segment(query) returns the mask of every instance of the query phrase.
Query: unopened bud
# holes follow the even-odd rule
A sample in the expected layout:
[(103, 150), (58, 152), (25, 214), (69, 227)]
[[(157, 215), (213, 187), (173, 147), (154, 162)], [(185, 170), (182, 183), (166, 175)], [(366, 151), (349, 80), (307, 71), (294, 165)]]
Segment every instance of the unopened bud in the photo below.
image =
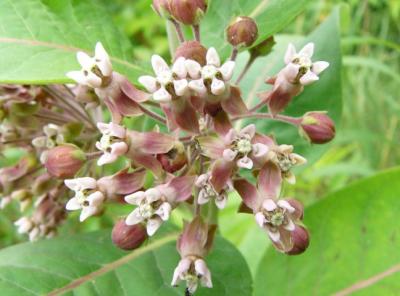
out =
[(176, 49), (175, 56), (175, 60), (179, 58), (179, 57), (183, 57), (186, 59), (190, 59), (196, 61), (201, 65), (204, 66), (206, 63), (206, 59), (207, 49), (197, 41), (186, 41), (188, 42), (184, 42)]
[(236, 18), (228, 27), (226, 31), (228, 41), (231, 45), (236, 46), (250, 46), (256, 41), (258, 34), (258, 29), (257, 25), (253, 19), (249, 17), (242, 16)]
[(286, 253), (289, 255), (298, 255), (302, 253), (308, 248), (309, 244), (309, 234), (307, 230), (304, 227), (296, 225), (296, 226), (295, 230), (291, 233), (293, 242), (294, 244), (293, 248), (289, 251)]
[(186, 25), (194, 25), (198, 24), (200, 20), (206, 11), (207, 9), (207, 0), (170, 0), (170, 11), (173, 18), (182, 23)]
[(335, 136), (335, 127), (334, 123), (330, 117), (324, 112), (307, 112), (303, 117), (300, 126), (300, 133), (312, 143), (319, 144), (323, 144), (328, 142), (332, 140)]
[(83, 151), (77, 147), (73, 145), (66, 144), (58, 146), (47, 151), (45, 160), (44, 164), (49, 174), (53, 176), (61, 179), (70, 178), (74, 176), (81, 168), (86, 161), (86, 157)]
[(143, 242), (147, 239), (147, 235), (146, 228), (141, 224), (129, 225), (131, 226), (125, 224), (125, 220), (121, 219), (114, 226), (112, 232), (112, 240), (115, 245), (120, 248), (124, 250), (132, 250), (140, 247)]
[(156, 13), (161, 17), (166, 18), (170, 18), (170, 7), (169, 0), (153, 0), (153, 2), (152, 6)]

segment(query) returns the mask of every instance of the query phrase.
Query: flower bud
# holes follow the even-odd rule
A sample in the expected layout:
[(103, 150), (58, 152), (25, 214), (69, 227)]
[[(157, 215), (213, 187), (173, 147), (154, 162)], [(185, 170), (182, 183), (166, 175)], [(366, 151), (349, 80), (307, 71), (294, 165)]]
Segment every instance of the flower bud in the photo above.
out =
[(61, 179), (70, 178), (74, 176), (81, 168), (86, 161), (86, 157), (83, 151), (77, 147), (73, 145), (67, 144), (63, 144), (65, 145), (58, 146), (47, 151), (45, 160), (44, 164), (49, 174), (53, 176)]
[(170, 7), (169, 0), (153, 0), (153, 2), (152, 6), (156, 13), (161, 17), (166, 18), (170, 18)]
[(120, 248), (124, 250), (132, 250), (137, 248), (147, 239), (147, 235), (146, 228), (141, 224), (130, 225), (126, 225), (125, 220), (123, 219), (117, 222), (114, 226), (112, 232), (112, 240), (115, 245)]
[(236, 18), (228, 27), (226, 30), (227, 40), (231, 45), (236, 46), (250, 46), (256, 41), (258, 34), (258, 30), (257, 25), (253, 19), (245, 16), (241, 16)]
[(189, 41), (182, 43), (176, 50), (175, 55), (175, 59), (176, 61), (179, 57), (183, 57), (186, 59), (190, 59), (196, 61), (201, 65), (204, 66), (206, 63), (206, 59), (207, 49), (197, 41)]
[(206, 11), (207, 7), (207, 0), (170, 0), (170, 11), (172, 16), (178, 21), (186, 25), (194, 25), (198, 24), (201, 18)]
[(307, 230), (304, 227), (296, 225), (296, 226), (295, 230), (291, 233), (293, 242), (293, 248), (285, 254), (292, 255), (298, 255), (302, 253), (308, 248), (309, 244), (309, 234)]
[(303, 117), (300, 126), (300, 133), (312, 143), (318, 144), (322, 144), (326, 143), (330, 141), (334, 138), (335, 134), (335, 127), (334, 123), (330, 117), (324, 112), (307, 112)]
[(157, 158), (160, 162), (165, 170), (170, 173), (173, 173), (177, 171), (183, 167), (187, 162), (187, 157), (185, 151), (185, 149), (182, 143), (178, 142), (168, 153), (162, 154), (157, 155)]

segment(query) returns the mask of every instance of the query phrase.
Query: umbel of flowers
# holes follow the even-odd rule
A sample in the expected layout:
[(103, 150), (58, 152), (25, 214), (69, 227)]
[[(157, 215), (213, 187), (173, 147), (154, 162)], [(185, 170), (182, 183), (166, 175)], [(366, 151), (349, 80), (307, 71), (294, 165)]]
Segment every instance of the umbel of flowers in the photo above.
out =
[[(199, 286), (212, 288), (212, 272), (207, 265), (207, 254), (211, 251), (217, 220), (215, 214), (201, 216), (206, 206), (214, 213), (225, 208), (230, 201), (230, 192), (237, 191), (243, 200), (238, 212), (253, 215), (255, 224), (262, 229), (278, 251), (291, 255), (303, 253), (309, 244), (308, 232), (303, 223), (303, 205), (298, 201), (283, 194), (283, 183), (293, 185), (296, 181), (293, 168), (304, 164), (307, 160), (297, 153), (291, 143), (279, 143), (269, 135), (272, 130), (257, 130), (256, 124), (238, 125), (242, 119), (280, 120), (294, 126), (306, 140), (316, 144), (328, 143), (335, 135), (334, 123), (325, 112), (311, 110), (298, 119), (280, 113), (308, 86), (324, 78), (320, 75), (329, 67), (328, 61), (313, 61), (314, 43), (308, 43), (299, 51), (290, 43), (282, 60), (285, 66), (272, 77), (266, 78), (266, 83), (271, 85), (270, 90), (259, 94), (260, 102), (254, 106), (247, 105), (240, 88), (241, 79), (255, 79), (246, 76), (247, 70), (260, 54), (272, 46), (271, 39), (257, 40), (258, 32), (257, 25), (250, 17), (239, 16), (226, 28), (227, 40), (232, 46), (232, 55), (226, 59), (219, 55), (217, 49), (200, 44), (200, 18), (207, 12), (207, 3), (203, 0), (183, 1), (155, 0), (152, 7), (175, 26), (180, 42), (171, 63), (158, 55), (153, 55), (150, 62), (154, 75), (143, 75), (135, 82), (113, 70), (112, 59), (100, 41), (95, 46), (94, 55), (78, 51), (77, 56), (81, 69), (66, 73), (76, 85), (20, 86), (7, 85), (1, 87), (0, 116), (0, 138), (2, 150), (11, 147), (20, 147), (26, 152), (18, 163), (0, 170), (0, 204), (2, 208), (15, 201), (20, 203), (22, 215), (15, 223), (19, 232), (28, 234), (31, 240), (53, 236), (68, 214), (76, 211), (81, 222), (103, 214), (109, 203), (124, 204), (131, 209), (131, 213), (122, 219), (117, 219), (112, 234), (113, 242), (122, 249), (129, 250), (140, 247), (143, 242), (156, 234), (181, 206), (192, 209), (193, 219), (184, 223), (183, 231), (177, 242), (177, 249), (181, 258), (175, 270), (171, 270), (172, 286), (185, 282), (187, 295), (193, 294)], [(155, 123), (153, 129), (144, 131), (130, 129), (124, 123), (124, 118), (146, 116)], [(235, 67), (238, 53), (257, 43), (257, 47), (251, 49), (251, 58), (240, 74)], [(111, 175), (103, 176), (102, 166), (110, 169), (117, 160), (125, 166)], [(185, 40), (181, 25), (192, 26), (194, 40)], [(105, 120), (104, 111), (110, 112), (111, 120)], [(146, 177), (152, 176), (153, 183), (146, 182)]]

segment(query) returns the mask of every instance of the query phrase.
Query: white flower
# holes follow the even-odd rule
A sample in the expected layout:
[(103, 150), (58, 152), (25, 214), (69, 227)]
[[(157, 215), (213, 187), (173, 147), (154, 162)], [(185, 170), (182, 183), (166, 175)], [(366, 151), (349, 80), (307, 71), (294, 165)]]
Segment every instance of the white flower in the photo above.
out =
[(44, 136), (37, 137), (32, 140), (32, 145), (38, 148), (45, 148), (49, 149), (53, 148), (59, 144), (65, 143), (64, 142), (64, 136), (63, 136), (61, 128), (57, 125), (53, 124), (48, 124), (43, 127)]
[(103, 193), (97, 190), (97, 182), (95, 179), (88, 177), (82, 177), (84, 178), (69, 179), (64, 181), (66, 186), (75, 192), (75, 196), (69, 200), (66, 205), (66, 209), (71, 211), (76, 210), (81, 210), (80, 219), (81, 222), (89, 217), (99, 213), (102, 208), (105, 197)]
[(186, 60), (185, 64), (189, 75), (193, 80), (189, 82), (189, 88), (201, 95), (207, 94), (208, 88), (213, 95), (222, 95), (227, 88), (227, 83), (232, 77), (235, 65), (235, 61), (227, 61), (221, 66), (220, 58), (215, 48), (211, 47), (207, 52), (206, 58), (207, 64), (202, 67), (198, 62), (191, 60)]
[(172, 208), (171, 204), (168, 202), (162, 193), (158, 188), (152, 188), (145, 191), (139, 191), (129, 195), (125, 197), (125, 201), (133, 205), (137, 206), (128, 216), (125, 221), (127, 225), (132, 225), (144, 222), (147, 226), (147, 232), (150, 237), (158, 230), (158, 228), (162, 225), (163, 221), (167, 221), (169, 219)]
[(115, 162), (119, 156), (124, 155), (128, 150), (128, 144), (124, 141), (126, 134), (126, 129), (123, 127), (112, 122), (108, 123), (97, 123), (97, 127), (98, 127), (102, 134), (100, 141), (96, 142), (96, 147), (101, 151), (103, 151), (103, 155), (99, 158), (97, 164), (100, 166), (106, 164)]
[(286, 235), (283, 231), (291, 232), (295, 230), (295, 225), (293, 221), (292, 215), (296, 209), (290, 205), (288, 201), (284, 200), (278, 200), (277, 202), (272, 199), (265, 199), (259, 212), (255, 213), (255, 218), (258, 225), (266, 230), (269, 236), (273, 242), (280, 242), (282, 238), (282, 235)]
[(256, 129), (254, 124), (250, 124), (237, 133), (234, 129), (230, 130), (225, 137), (225, 141), (229, 147), (223, 151), (223, 158), (227, 161), (234, 161), (236, 158), (236, 163), (239, 168), (253, 169), (253, 162), (249, 155), (256, 157), (260, 157), (267, 154), (269, 149), (266, 145), (259, 143), (252, 143), (252, 140), (255, 135)]
[(177, 286), (180, 281), (185, 281), (189, 292), (192, 294), (196, 291), (199, 282), (205, 287), (212, 288), (211, 274), (204, 260), (200, 259), (186, 257), (181, 259), (176, 268), (174, 272), (173, 279), (171, 283), (172, 286)]
[(314, 43), (308, 43), (297, 53), (294, 45), (290, 43), (286, 52), (284, 59), (286, 66), (283, 72), (287, 79), (290, 81), (298, 82), (302, 85), (308, 85), (320, 79), (319, 78), (318, 75), (326, 69), (329, 65), (329, 63), (325, 61), (312, 62), (311, 58), (314, 52)]
[(35, 223), (32, 218), (26, 217), (25, 216), (13, 223), (18, 227), (17, 231), (21, 234), (28, 234), (30, 242), (31, 241), (36, 241), (41, 235), (41, 231), (40, 226)]
[(157, 77), (147, 76), (143, 76), (139, 77), (139, 82), (144, 85), (148, 92), (152, 93), (154, 100), (161, 102), (166, 102), (171, 101), (174, 95), (179, 96), (185, 95), (188, 89), (188, 83), (186, 79), (187, 73), (185, 66), (185, 58), (181, 57), (176, 60), (171, 69), (168, 65), (163, 59), (163, 58), (157, 55), (153, 55), (151, 60), (153, 69)]
[(196, 181), (195, 184), (196, 187), (200, 188), (198, 195), (198, 204), (202, 205), (203, 204), (207, 203), (210, 199), (214, 199), (216, 204), (219, 209), (225, 208), (227, 200), (228, 195), (228, 191), (232, 190), (231, 182), (228, 182), (225, 189), (220, 193), (216, 192), (210, 180), (211, 176), (210, 172), (199, 176)]
[(82, 68), (80, 71), (72, 71), (67, 73), (66, 76), (74, 80), (79, 84), (89, 86), (93, 88), (98, 88), (102, 86), (104, 79), (110, 77), (112, 73), (112, 65), (108, 54), (101, 43), (97, 42), (95, 49), (95, 56), (91, 57), (84, 52), (77, 52), (77, 59)]

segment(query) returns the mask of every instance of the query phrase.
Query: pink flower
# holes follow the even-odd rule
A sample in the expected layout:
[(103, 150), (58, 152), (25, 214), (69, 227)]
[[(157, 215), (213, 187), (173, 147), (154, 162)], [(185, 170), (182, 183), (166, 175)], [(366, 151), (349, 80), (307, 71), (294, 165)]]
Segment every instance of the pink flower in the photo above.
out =
[(228, 196), (228, 194), (232, 189), (231, 181), (228, 181), (225, 187), (221, 192), (217, 192), (214, 187), (211, 181), (211, 173), (207, 173), (199, 176), (194, 184), (199, 188), (198, 199), (197, 203), (201, 205), (207, 203), (210, 199), (214, 199), (215, 203), (219, 209), (225, 208)]

